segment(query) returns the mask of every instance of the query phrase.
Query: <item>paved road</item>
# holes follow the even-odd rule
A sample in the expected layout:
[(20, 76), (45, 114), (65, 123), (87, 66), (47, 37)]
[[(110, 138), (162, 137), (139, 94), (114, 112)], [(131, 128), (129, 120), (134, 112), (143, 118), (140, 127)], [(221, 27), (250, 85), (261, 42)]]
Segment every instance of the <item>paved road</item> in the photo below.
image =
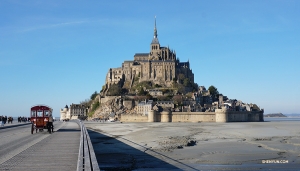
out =
[(0, 129), (0, 171), (17, 171), (21, 170), (27, 171), (44, 170), (55, 171), (53, 170), (68, 171), (75, 171), (77, 168), (77, 164), (80, 139), (80, 129), (77, 123), (73, 122), (58, 122), (54, 122), (55, 132), (51, 134), (45, 131), (32, 134), (30, 133), (31, 125), (27, 125), (2, 129)]
[(6, 129), (7, 128), (19, 126), (31, 124), (30, 122), (20, 122), (22, 123), (16, 122), (12, 122), (14, 123), (7, 123), (0, 126), (0, 129)]

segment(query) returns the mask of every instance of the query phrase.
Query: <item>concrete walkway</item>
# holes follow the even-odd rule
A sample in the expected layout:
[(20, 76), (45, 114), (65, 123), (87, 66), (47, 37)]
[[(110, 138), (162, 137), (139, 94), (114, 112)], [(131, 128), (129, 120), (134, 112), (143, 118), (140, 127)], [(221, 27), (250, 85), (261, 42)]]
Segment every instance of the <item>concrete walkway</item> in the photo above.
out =
[[(0, 129), (3, 129), (13, 127), (25, 125), (31, 124), (31, 122), (22, 122), (20, 123), (16, 121), (12, 123), (7, 123), (2, 126), (0, 126)], [(2, 122), (1, 120), (0, 122)]]
[(78, 154), (79, 150), (78, 149), (80, 141), (80, 137), (81, 133), (80, 128), (78, 124), (74, 122), (64, 122), (58, 127), (60, 127), (57, 131), (51, 134), (46, 132), (36, 136), (45, 136), (45, 138), (5, 162), (0, 166), (0, 171), (4, 170), (17, 171), (21, 170), (24, 171), (35, 171), (39, 170), (48, 171), (46, 170), (52, 171), (56, 170), (63, 171), (75, 171), (77, 168)]

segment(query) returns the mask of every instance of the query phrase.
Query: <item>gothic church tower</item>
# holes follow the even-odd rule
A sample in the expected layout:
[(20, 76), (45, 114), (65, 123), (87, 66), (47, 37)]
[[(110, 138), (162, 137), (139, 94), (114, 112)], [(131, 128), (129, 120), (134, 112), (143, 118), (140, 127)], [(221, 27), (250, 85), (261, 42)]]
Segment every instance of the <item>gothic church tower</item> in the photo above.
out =
[(160, 46), (159, 41), (157, 37), (158, 36), (157, 33), (156, 22), (156, 18), (155, 16), (154, 31), (154, 36), (151, 43), (150, 47), (150, 51), (149, 60), (160, 60)]

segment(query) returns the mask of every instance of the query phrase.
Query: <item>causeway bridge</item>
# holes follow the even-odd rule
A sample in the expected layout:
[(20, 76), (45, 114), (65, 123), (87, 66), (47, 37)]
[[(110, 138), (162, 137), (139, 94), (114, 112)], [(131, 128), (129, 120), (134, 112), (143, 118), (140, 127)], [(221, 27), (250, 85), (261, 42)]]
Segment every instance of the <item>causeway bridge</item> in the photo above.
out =
[(35, 171), (39, 170), (60, 171), (96, 171), (100, 170), (89, 136), (85, 127), (80, 121), (72, 121), (66, 122), (56, 121), (54, 124), (54, 133), (50, 134), (46, 130), (32, 134), (31, 133), (31, 123), (21, 123), (5, 124), (5, 126), (0, 128), (0, 171)]

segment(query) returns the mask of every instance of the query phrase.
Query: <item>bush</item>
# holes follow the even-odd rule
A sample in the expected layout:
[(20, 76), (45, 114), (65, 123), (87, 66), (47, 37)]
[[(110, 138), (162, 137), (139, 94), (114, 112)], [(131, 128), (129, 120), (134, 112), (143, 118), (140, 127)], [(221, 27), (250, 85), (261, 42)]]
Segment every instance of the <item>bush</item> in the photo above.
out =
[(98, 94), (96, 90), (91, 96), (91, 98), (90, 96), (91, 100), (94, 100)]
[(116, 96), (121, 95), (122, 91), (121, 87), (117, 84), (112, 84), (114, 85), (111, 85), (107, 93), (107, 95), (112, 96)]

